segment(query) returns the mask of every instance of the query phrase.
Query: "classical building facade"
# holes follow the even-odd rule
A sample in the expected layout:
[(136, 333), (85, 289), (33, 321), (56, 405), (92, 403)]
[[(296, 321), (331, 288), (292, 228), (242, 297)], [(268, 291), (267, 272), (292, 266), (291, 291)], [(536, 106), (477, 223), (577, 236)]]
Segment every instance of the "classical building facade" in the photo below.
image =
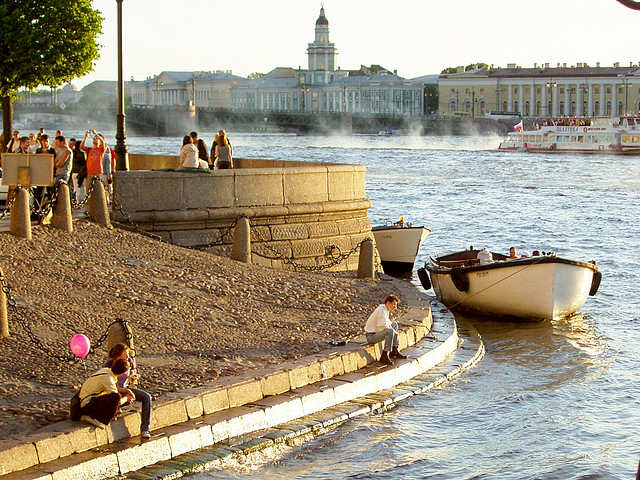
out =
[(245, 78), (233, 75), (228, 71), (206, 72), (161, 72), (158, 76), (148, 78), (143, 81), (130, 81), (132, 105), (139, 106), (194, 105), (198, 107), (231, 108), (231, 97), (230, 92), (233, 85), (242, 82), (246, 82)]
[(445, 116), (467, 115), (472, 116), (484, 116), (489, 112), (510, 113), (524, 117), (573, 116), (603, 116), (637, 114), (640, 108), (640, 69), (637, 64), (621, 68), (618, 63), (611, 67), (591, 67), (580, 63), (575, 66), (559, 65), (552, 67), (546, 64), (525, 69), (510, 63), (507, 68), (480, 68), (473, 70), (441, 75), (438, 80), (439, 94), (439, 114)]
[(328, 20), (322, 7), (315, 25), (315, 41), (307, 45), (308, 69), (304, 70), (277, 68), (263, 77), (233, 86), (231, 95), (232, 108), (236, 110), (279, 111), (325, 113), (335, 113), (342, 112), (377, 115), (400, 115), (417, 116), (423, 113), (424, 92), (422, 83), (405, 79), (377, 65), (367, 67), (361, 66), (360, 70), (341, 70), (337, 65), (337, 50), (334, 44), (330, 42)]
[(259, 78), (249, 79), (233, 75), (230, 71), (206, 72), (165, 72), (142, 81), (131, 81), (132, 106), (194, 105), (200, 107), (232, 109), (238, 111), (270, 112), (274, 111), (328, 113), (344, 112), (379, 115), (400, 115), (417, 116), (423, 114), (424, 94), (424, 85), (422, 81), (407, 80), (377, 65), (356, 70), (341, 70), (337, 64), (337, 48), (330, 41), (328, 20), (322, 7), (315, 25), (315, 41), (307, 45), (308, 66), (307, 70), (280, 67)]

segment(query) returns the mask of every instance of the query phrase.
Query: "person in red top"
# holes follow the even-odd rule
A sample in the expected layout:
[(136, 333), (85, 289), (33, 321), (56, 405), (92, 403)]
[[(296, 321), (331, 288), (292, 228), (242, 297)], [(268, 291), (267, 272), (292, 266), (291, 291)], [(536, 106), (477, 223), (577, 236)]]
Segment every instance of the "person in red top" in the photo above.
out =
[[(80, 145), (80, 149), (84, 150), (87, 156), (86, 162), (87, 172), (87, 188), (92, 184), (93, 177), (103, 175), (103, 163), (102, 161), (105, 153), (106, 145), (104, 138), (95, 131), (92, 129), (86, 132), (83, 140)], [(94, 133), (93, 142), (93, 147), (89, 147), (85, 146), (86, 141), (90, 133)]]

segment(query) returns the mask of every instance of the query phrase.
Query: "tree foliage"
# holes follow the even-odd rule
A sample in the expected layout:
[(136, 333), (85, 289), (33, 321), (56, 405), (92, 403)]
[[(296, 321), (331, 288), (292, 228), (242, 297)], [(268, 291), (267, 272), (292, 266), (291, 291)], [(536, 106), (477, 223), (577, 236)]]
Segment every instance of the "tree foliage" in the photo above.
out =
[[(474, 63), (466, 66), (465, 68), (464, 66), (464, 72), (465, 72), (477, 69), (488, 68), (489, 66), (488, 64), (481, 62), (477, 62), (479, 63)], [(447, 67), (441, 71), (441, 74), (453, 74), (457, 73), (458, 69), (458, 67)]]
[(3, 99), (4, 131), (10, 130), (11, 110), (7, 111), (8, 98), (12, 97), (21, 87), (36, 88), (40, 86), (57, 87), (89, 72), (93, 69), (93, 63), (99, 56), (97, 38), (102, 30), (102, 18), (99, 11), (93, 9), (89, 0), (3, 0), (0, 5), (0, 95)]

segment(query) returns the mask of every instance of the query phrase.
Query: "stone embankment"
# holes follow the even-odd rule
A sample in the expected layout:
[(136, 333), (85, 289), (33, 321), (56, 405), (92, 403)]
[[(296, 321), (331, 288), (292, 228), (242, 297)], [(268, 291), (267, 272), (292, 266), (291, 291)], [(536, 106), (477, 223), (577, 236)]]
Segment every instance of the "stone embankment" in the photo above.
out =
[[(442, 333), (436, 323), (434, 344), (422, 342), (415, 352), (434, 346), (390, 369), (370, 369), (380, 353), (380, 346), (366, 347), (356, 340), (369, 313), (389, 292), (402, 297), (398, 314), (403, 331), (402, 347), (412, 346), (428, 333), (432, 321), (427, 299), (409, 285), (395, 280), (359, 280), (348, 274), (315, 274), (275, 271), (169, 245), (123, 231), (105, 229), (77, 220), (72, 234), (37, 226), (31, 242), (0, 234), (0, 262), (17, 308), (10, 316), (11, 337), (2, 341), (6, 351), (17, 354), (2, 356), (0, 403), (0, 474), (2, 479), (107, 478), (222, 442), (236, 443), (236, 436), (263, 431), (289, 419), (277, 411), (304, 416), (392, 386), (421, 373), (456, 349), (458, 341), (453, 322)], [(56, 358), (68, 356), (68, 341), (75, 333), (85, 333), (94, 341), (116, 317), (124, 317), (133, 329), (144, 388), (154, 394), (153, 439), (145, 443), (139, 438), (139, 412), (127, 411), (104, 431), (65, 420), (69, 398), (88, 372), (100, 367), (105, 359), (104, 346), (88, 357), (85, 366)], [(344, 347), (326, 348), (330, 339), (352, 340)]]
[(397, 281), (397, 287), (409, 308), (400, 319), (402, 327), (401, 346), (410, 357), (390, 367), (382, 367), (376, 361), (380, 354), (380, 345), (369, 346), (360, 338), (343, 347), (335, 347), (299, 361), (297, 365), (277, 367), (174, 394), (155, 406), (152, 425), (154, 435), (150, 441), (138, 437), (139, 414), (135, 412), (125, 414), (112, 423), (105, 432), (88, 426), (62, 425), (45, 438), (36, 436), (15, 448), (14, 461), (23, 465), (32, 457), (41, 461), (49, 456), (51, 460), (44, 464), (1, 477), (3, 480), (73, 478), (100, 479), (123, 475), (149, 465), (172, 460), (169, 465), (161, 464), (127, 478), (163, 478), (156, 472), (171, 469), (170, 478), (195, 469), (219, 467), (234, 459), (246, 458), (255, 452), (269, 450), (277, 444), (292, 445), (334, 427), (351, 417), (387, 408), (404, 398), (442, 383), (482, 358), (482, 341), (469, 335), (462, 361), (446, 372), (434, 370), (416, 381), (406, 383), (440, 364), (457, 349), (460, 340), (453, 316), (445, 311), (438, 311), (432, 316), (428, 299), (409, 285)]

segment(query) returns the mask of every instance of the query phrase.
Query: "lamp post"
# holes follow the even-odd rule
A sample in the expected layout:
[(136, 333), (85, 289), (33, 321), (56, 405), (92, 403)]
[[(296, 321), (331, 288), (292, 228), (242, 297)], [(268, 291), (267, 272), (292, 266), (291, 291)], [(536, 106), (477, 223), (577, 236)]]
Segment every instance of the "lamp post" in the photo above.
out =
[(557, 82), (547, 82), (546, 85), (547, 89), (551, 91), (551, 112), (548, 111), (549, 110), (548, 106), (549, 102), (548, 101), (546, 106), (545, 104), (545, 109), (547, 110), (547, 116), (553, 116), (553, 112), (554, 104), (553, 99), (554, 95), (554, 91), (557, 86)]
[(124, 99), (125, 98), (124, 89), (123, 66), (122, 24), (122, 4), (123, 0), (116, 0), (117, 4), (117, 31), (118, 53), (118, 107), (117, 120), (116, 143), (114, 150), (116, 154), (116, 170), (125, 171), (129, 169), (128, 162), (128, 150), (125, 141), (126, 137), (125, 128)]
[(158, 77), (156, 77), (154, 84), (156, 88), (156, 100), (155, 105), (156, 127), (155, 129), (157, 137), (159, 134), (159, 86), (163, 85), (163, 82), (160, 82)]
[(572, 102), (572, 96), (575, 92), (575, 87), (570, 87), (566, 90), (568, 90), (569, 96), (569, 103), (567, 107), (568, 108), (568, 112), (567, 116), (574, 116), (574, 114)]
[(472, 118), (476, 117), (475, 116), (475, 91), (473, 87), (472, 88)]

